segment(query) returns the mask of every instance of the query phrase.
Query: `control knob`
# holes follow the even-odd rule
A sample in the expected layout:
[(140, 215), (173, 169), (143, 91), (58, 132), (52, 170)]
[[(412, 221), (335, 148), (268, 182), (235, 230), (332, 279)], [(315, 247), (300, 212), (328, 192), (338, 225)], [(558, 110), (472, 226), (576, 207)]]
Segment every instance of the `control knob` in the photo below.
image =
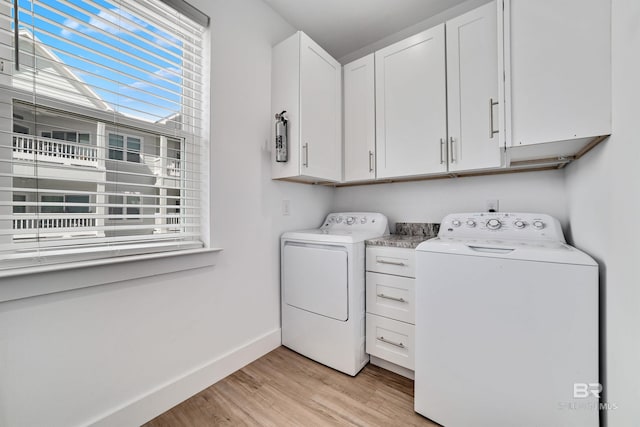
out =
[(488, 220), (486, 224), (487, 227), (492, 230), (496, 230), (500, 228), (502, 226), (501, 222), (497, 219), (493, 218), (493, 219)]
[(518, 229), (522, 229), (525, 228), (526, 225), (524, 221), (518, 220), (514, 222), (514, 226)]
[(356, 217), (347, 217), (346, 220), (346, 224), (348, 225), (352, 225), (354, 224), (356, 219), (354, 218)]
[(458, 220), (456, 219), (452, 221), (452, 225), (455, 227), (459, 227), (461, 224), (462, 223)]
[(362, 217), (364, 218), (361, 218), (360, 222), (362, 223), (360, 224), (365, 224), (367, 222), (367, 218), (366, 217)]
[(543, 221), (539, 220), (534, 220), (532, 224), (535, 229), (541, 230), (545, 228), (545, 224)]
[(467, 226), (472, 228), (476, 226), (476, 222), (473, 220), (470, 219), (466, 221)]

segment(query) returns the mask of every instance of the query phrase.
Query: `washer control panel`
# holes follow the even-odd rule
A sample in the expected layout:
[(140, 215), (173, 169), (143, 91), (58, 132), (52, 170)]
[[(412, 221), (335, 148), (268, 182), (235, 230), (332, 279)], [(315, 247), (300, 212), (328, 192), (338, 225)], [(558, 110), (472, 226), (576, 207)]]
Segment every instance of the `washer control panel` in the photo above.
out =
[(448, 215), (442, 220), (438, 237), (475, 238), (496, 238), (514, 240), (540, 240), (565, 242), (561, 226), (558, 220), (546, 214), (527, 213), (480, 212), (482, 213), (461, 213)]
[(388, 233), (388, 222), (386, 216), (380, 213), (350, 212), (344, 213), (331, 213), (327, 216), (320, 229), (327, 233), (342, 233), (365, 232), (373, 232), (382, 235)]

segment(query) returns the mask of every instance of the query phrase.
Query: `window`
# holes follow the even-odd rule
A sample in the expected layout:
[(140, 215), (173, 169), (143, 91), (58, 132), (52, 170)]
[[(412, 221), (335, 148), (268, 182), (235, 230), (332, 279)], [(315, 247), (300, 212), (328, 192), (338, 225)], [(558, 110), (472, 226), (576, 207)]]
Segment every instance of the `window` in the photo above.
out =
[(23, 205), (15, 204), (15, 202), (26, 202), (26, 194), (20, 194), (14, 193), (13, 196), (13, 200), (14, 204), (12, 210), (14, 214), (22, 214), (26, 213), (26, 205)]
[(14, 123), (13, 128), (14, 133), (27, 134), (29, 134), (29, 128), (18, 124)]
[(64, 213), (64, 196), (60, 195), (41, 195), (40, 212), (43, 213)]
[(142, 139), (138, 137), (128, 136), (111, 133), (109, 135), (109, 159), (114, 160), (124, 160), (131, 162), (140, 163), (140, 155), (142, 143)]
[(41, 203), (39, 204), (40, 212), (45, 214), (50, 213), (58, 214), (67, 213), (90, 213), (90, 197), (82, 195), (41, 195)]
[[(0, 270), (32, 266), (35, 260), (40, 263), (66, 262), (81, 259), (198, 248), (204, 246), (201, 225), (207, 204), (201, 190), (208, 179), (206, 155), (208, 136), (208, 80), (206, 39), (208, 19), (181, 0), (143, 0), (132, 2), (116, 0), (15, 0), (0, 9), (0, 50), (15, 53), (4, 57), (4, 73), (0, 73), (0, 108), (13, 114), (0, 115), (0, 134), (11, 136), (0, 140), (0, 159), (12, 172), (0, 174), (0, 214), (14, 221), (0, 221), (0, 241)], [(4, 148), (2, 140), (11, 142)]]
[(87, 213), (91, 213), (91, 209), (89, 206), (90, 200), (90, 196), (86, 195), (65, 195), (65, 213), (78, 213), (82, 214)]
[(124, 195), (115, 195), (109, 196), (109, 212), (110, 220), (137, 220), (141, 219), (141, 203), (142, 201), (140, 193), (132, 194), (129, 193)]
[(124, 160), (124, 137), (120, 135), (110, 134), (109, 137), (109, 159), (116, 160)]
[(58, 140), (88, 144), (90, 143), (90, 133), (82, 133), (75, 131), (42, 131), (41, 136), (45, 138), (50, 138)]

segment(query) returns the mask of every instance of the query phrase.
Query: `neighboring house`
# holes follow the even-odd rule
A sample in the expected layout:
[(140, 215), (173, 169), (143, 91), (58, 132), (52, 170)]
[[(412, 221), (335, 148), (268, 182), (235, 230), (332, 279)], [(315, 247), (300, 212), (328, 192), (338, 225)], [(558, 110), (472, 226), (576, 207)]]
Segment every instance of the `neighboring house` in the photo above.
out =
[[(111, 122), (63, 113), (38, 103), (34, 104), (13, 101), (13, 214), (14, 242), (53, 238), (89, 238), (131, 235), (168, 233), (178, 231), (181, 193), (181, 140), (139, 130), (144, 128), (118, 126)], [(37, 93), (36, 99), (62, 99), (75, 105), (112, 113), (116, 119), (119, 114), (46, 46), (33, 37), (29, 31), (20, 30), (21, 51), (33, 52), (33, 55), (21, 54), (21, 63), (26, 65), (13, 75), (13, 87)], [(178, 113), (164, 119), (173, 123), (181, 118)]]
[[(57, 99), (63, 99), (76, 105), (88, 107), (106, 111), (114, 111), (111, 107), (75, 73), (48, 47), (36, 39), (31, 31), (21, 28), (19, 32), (21, 50), (20, 61), (25, 67), (20, 71), (13, 74), (13, 87), (30, 91)], [(34, 80), (33, 73), (25, 72), (24, 68), (38, 70), (38, 78)], [(27, 55), (23, 52), (33, 52)]]

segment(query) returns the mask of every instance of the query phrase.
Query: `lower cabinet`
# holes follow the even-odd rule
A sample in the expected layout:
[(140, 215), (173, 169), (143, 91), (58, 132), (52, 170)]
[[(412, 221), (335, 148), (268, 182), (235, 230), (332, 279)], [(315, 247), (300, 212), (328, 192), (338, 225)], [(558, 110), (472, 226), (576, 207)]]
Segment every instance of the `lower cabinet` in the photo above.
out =
[(406, 370), (413, 371), (414, 367), (415, 303), (414, 293), (415, 279), (415, 253), (414, 249), (369, 246), (366, 250), (366, 351), (372, 356), (390, 364), (382, 366), (403, 375), (408, 376)]
[(373, 314), (367, 312), (366, 317), (366, 350), (369, 354), (408, 369), (414, 370), (414, 325)]

